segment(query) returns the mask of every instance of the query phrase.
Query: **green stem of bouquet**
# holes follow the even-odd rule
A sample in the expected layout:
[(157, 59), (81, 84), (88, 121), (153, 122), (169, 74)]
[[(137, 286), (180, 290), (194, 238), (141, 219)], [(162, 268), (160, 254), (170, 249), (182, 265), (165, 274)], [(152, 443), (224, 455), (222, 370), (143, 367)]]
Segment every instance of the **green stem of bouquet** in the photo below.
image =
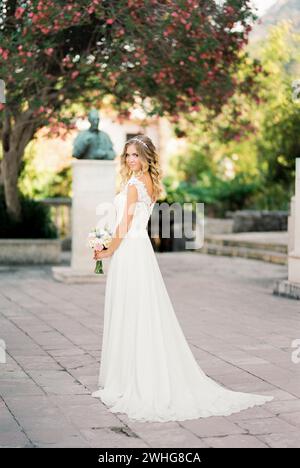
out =
[(95, 268), (94, 272), (97, 274), (102, 274), (104, 273), (103, 270), (102, 260), (98, 260), (97, 259)]

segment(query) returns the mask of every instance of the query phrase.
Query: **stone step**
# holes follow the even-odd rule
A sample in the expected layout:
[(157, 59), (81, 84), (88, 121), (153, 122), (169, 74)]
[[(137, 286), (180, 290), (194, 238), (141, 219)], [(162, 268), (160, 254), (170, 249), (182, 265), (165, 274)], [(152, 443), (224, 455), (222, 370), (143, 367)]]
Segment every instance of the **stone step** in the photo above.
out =
[(276, 295), (295, 299), (300, 300), (300, 283), (292, 283), (287, 280), (277, 280), (274, 287), (273, 292)]
[(231, 245), (213, 244), (209, 242), (207, 243), (205, 242), (203, 247), (197, 252), (208, 254), (224, 256), (231, 256), (242, 257), (252, 259), (261, 260), (272, 263), (276, 264), (287, 265), (287, 254), (281, 252), (273, 251), (266, 249), (249, 248), (241, 246)]
[(287, 243), (277, 241), (273, 241), (267, 237), (258, 239), (257, 236), (258, 233), (253, 233), (253, 236), (249, 233), (247, 236), (239, 234), (234, 234), (228, 235), (224, 234), (218, 235), (211, 235), (205, 236), (205, 241), (207, 244), (218, 245), (226, 247), (235, 247), (252, 249), (257, 250), (261, 250), (281, 253), (287, 255), (288, 249)]

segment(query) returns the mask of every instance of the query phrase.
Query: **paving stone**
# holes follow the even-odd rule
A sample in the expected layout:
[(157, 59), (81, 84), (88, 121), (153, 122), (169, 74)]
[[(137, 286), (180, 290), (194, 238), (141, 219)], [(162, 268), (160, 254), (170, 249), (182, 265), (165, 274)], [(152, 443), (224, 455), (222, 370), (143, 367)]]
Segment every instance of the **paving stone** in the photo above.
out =
[(151, 446), (146, 442), (139, 438), (131, 436), (129, 431), (129, 435), (125, 428), (121, 426), (114, 426), (110, 428), (82, 429), (81, 433), (91, 446), (95, 448), (148, 448)]
[(136, 434), (149, 443), (151, 447), (177, 447), (186, 448), (190, 447), (207, 448), (208, 446), (205, 442), (181, 425), (181, 422), (173, 422), (173, 421), (162, 423), (158, 422), (148, 423), (130, 420), (127, 415), (119, 414), (119, 418)]
[(11, 396), (23, 396), (25, 401), (29, 395), (43, 395), (44, 393), (42, 389), (38, 386), (31, 380), (25, 382), (21, 381), (11, 380), (5, 380), (7, 381), (2, 380), (0, 386), (0, 394), (3, 398)]
[[(46, 447), (52, 446), (53, 448), (58, 447), (73, 447), (78, 445), (82, 442), (82, 438), (78, 432), (77, 428), (70, 428), (67, 426), (52, 426), (50, 427), (45, 425), (45, 427), (39, 427), (28, 431), (30, 438), (35, 446), (40, 447)], [(83, 438), (84, 442), (88, 445), (87, 441)]]
[(22, 430), (18, 429), (16, 429), (12, 431), (7, 430), (4, 432), (0, 432), (0, 448), (29, 448), (34, 446), (28, 439)]
[[(274, 396), (274, 400), (272, 402), (268, 402), (268, 405), (270, 408), (271, 411), (271, 405), (278, 402), (295, 400), (298, 401), (297, 397), (281, 389), (277, 388), (272, 388), (272, 396)], [(260, 393), (263, 395), (269, 395), (269, 390), (265, 390), (267, 391), (261, 391)]]
[(274, 417), (274, 413), (273, 415), (269, 410), (269, 408), (266, 404), (262, 406), (256, 406), (231, 415), (225, 418), (233, 422), (234, 422), (242, 420), (263, 419), (270, 417), (270, 418)]
[(264, 443), (255, 437), (250, 435), (242, 434), (237, 435), (232, 435), (220, 437), (209, 437), (204, 439), (206, 444), (213, 448), (268, 448), (268, 444)]
[(271, 402), (224, 417), (214, 417), (166, 423), (143, 423), (128, 419), (127, 414), (113, 413), (101, 402), (90, 396), (97, 386), (103, 330), (104, 284), (88, 284), (66, 285), (53, 280), (49, 266), (15, 268), (13, 272), (1, 271), (0, 296), (0, 338), (6, 340), (7, 362), (0, 364), (0, 434), (0, 447), (95, 447), (99, 448), (130, 447), (299, 447), (300, 403), (300, 366), (291, 362), (292, 340), (299, 338), (300, 318), (298, 301), (273, 296), (272, 291), (275, 280), (287, 276), (287, 266), (277, 265), (241, 258), (213, 257), (192, 252), (157, 253), (157, 258), (179, 321), (199, 366), (212, 378), (233, 390), (275, 396)]
[(72, 405), (62, 409), (63, 412), (74, 425), (81, 429), (90, 428), (97, 428), (108, 427), (118, 425), (120, 421), (116, 415), (110, 412), (104, 407), (96, 403), (97, 404), (91, 404), (84, 406)]
[(46, 355), (40, 356), (23, 356), (17, 355), (19, 356), (14, 356), (19, 365), (20, 365), (28, 370), (59, 370), (63, 367), (50, 356)]
[(192, 420), (182, 421), (180, 422), (182, 426), (186, 428), (195, 434), (199, 437), (205, 437), (223, 435), (245, 433), (246, 430), (234, 423), (229, 421), (227, 418), (218, 416), (218, 417), (211, 416), (207, 418), (201, 418)]
[(260, 440), (261, 440), (266, 443), (269, 447), (274, 448), (300, 448), (300, 437), (299, 432), (297, 433), (281, 432), (283, 433), (273, 433), (259, 436)]
[(269, 412), (280, 415), (282, 414), (294, 412), (299, 412), (300, 410), (300, 400), (292, 399), (291, 400), (275, 401), (268, 402), (268, 408), (267, 408)]
[(277, 417), (260, 419), (245, 420), (241, 420), (236, 423), (245, 430), (249, 431), (250, 434), (254, 435), (265, 434), (278, 433), (282, 433), (299, 432), (299, 428), (295, 427), (295, 426), (284, 421), (284, 420)]
[(294, 426), (298, 427), (300, 433), (300, 411), (296, 411), (298, 412), (293, 412), (283, 413), (279, 414), (279, 418), (285, 421), (286, 421)]

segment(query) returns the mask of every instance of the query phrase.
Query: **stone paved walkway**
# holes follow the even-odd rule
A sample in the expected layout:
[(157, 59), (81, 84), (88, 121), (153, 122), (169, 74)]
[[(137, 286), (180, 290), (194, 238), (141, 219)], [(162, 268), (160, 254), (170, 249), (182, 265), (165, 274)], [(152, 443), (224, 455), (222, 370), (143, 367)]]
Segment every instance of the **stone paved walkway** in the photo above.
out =
[(199, 365), (211, 377), (231, 389), (276, 396), (272, 402), (226, 417), (215, 417), (168, 423), (142, 423), (131, 421), (123, 413), (112, 414), (101, 401), (91, 397), (90, 393), (96, 389), (99, 368), (103, 319), (104, 284), (65, 285), (52, 279), (50, 267), (0, 267), (0, 338), (6, 342), (6, 363), (0, 364), (0, 447), (145, 447), (300, 447), (300, 365), (292, 362), (292, 341), (300, 338), (300, 302), (272, 295), (274, 281), (287, 276), (287, 267), (239, 258), (217, 257), (185, 252), (158, 254), (158, 259), (175, 311)]

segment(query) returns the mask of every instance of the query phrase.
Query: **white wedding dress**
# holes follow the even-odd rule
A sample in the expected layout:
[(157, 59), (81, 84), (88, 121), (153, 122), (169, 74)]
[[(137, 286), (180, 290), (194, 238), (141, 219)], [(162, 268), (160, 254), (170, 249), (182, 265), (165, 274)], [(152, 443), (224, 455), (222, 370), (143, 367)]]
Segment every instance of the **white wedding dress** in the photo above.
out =
[(114, 413), (126, 413), (129, 418), (140, 421), (176, 421), (213, 416), (225, 416), (272, 400), (274, 397), (228, 390), (208, 377), (200, 368), (191, 351), (176, 316), (165, 285), (147, 230), (147, 224), (154, 206), (143, 183), (133, 175), (123, 189), (114, 198), (117, 216), (116, 225), (120, 222), (125, 206), (127, 188), (130, 183), (136, 185), (138, 192), (138, 198), (131, 226), (117, 249), (111, 257), (107, 275), (104, 311), (104, 324), (101, 359), (98, 385), (100, 389), (92, 393), (92, 397), (98, 397)]

